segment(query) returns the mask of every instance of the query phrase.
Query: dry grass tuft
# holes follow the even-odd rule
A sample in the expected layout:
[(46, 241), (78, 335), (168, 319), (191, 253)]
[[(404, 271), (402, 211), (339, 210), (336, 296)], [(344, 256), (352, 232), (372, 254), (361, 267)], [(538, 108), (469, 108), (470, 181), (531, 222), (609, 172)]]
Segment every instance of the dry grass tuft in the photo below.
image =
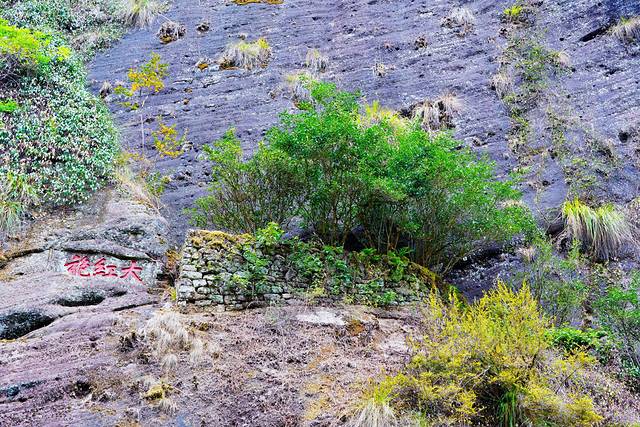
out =
[(155, 0), (124, 0), (122, 7), (123, 7), (123, 20), (126, 25), (138, 27), (140, 28), (145, 27), (153, 23), (156, 17), (163, 10), (163, 5)]
[(349, 423), (349, 427), (396, 427), (398, 424), (395, 414), (389, 404), (384, 402), (378, 402), (373, 399), (369, 399), (360, 411), (357, 417)]
[(474, 16), (471, 10), (465, 7), (453, 8), (450, 13), (443, 21), (443, 25), (452, 28), (460, 28), (460, 35), (465, 35), (473, 30), (476, 21)]
[(377, 62), (373, 67), (373, 74), (378, 77), (383, 77), (387, 75), (390, 68), (385, 64), (381, 62)]
[(462, 110), (463, 106), (462, 101), (452, 93), (448, 93), (433, 101), (427, 99), (423, 102), (416, 105), (411, 116), (420, 120), (424, 129), (429, 132), (436, 131), (453, 127), (453, 118)]
[(247, 42), (243, 40), (228, 45), (218, 61), (221, 69), (243, 68), (249, 70), (259, 67), (266, 67), (271, 57), (272, 53), (270, 45), (263, 37), (253, 42)]
[(130, 165), (128, 156), (125, 154), (122, 159), (116, 162), (117, 166), (114, 175), (115, 180), (121, 190), (128, 194), (132, 199), (141, 204), (157, 211), (161, 210), (162, 204), (158, 195), (153, 194), (150, 190), (149, 185), (142, 173), (134, 172)]
[(612, 204), (605, 204), (595, 209), (588, 206), (576, 198), (572, 201), (568, 201), (563, 204), (562, 213), (565, 223), (564, 235), (572, 240), (577, 241), (595, 257), (602, 260), (607, 260), (616, 255), (624, 243), (633, 241), (631, 230), (624, 214), (616, 209)]
[(495, 74), (492, 78), (491, 83), (492, 87), (500, 98), (504, 97), (512, 92), (513, 92), (514, 84), (513, 78), (506, 72), (502, 71)]
[(537, 254), (536, 247), (534, 246), (531, 246), (527, 247), (517, 248), (516, 252), (527, 264), (531, 264), (535, 259)]
[(319, 73), (324, 72), (327, 70), (329, 63), (328, 57), (320, 52), (318, 49), (309, 49), (306, 55), (305, 64), (312, 72)]
[(281, 88), (285, 92), (285, 96), (291, 99), (296, 104), (303, 102), (307, 102), (311, 101), (311, 97), (306, 85), (310, 82), (315, 81), (315, 79), (311, 73), (306, 71), (302, 71), (294, 73), (285, 74)]
[(561, 67), (566, 68), (571, 68), (572, 64), (571, 58), (567, 52), (563, 51), (558, 51), (555, 58), (555, 63)]
[(146, 325), (138, 332), (150, 349), (153, 356), (159, 360), (163, 370), (167, 373), (175, 371), (179, 363), (179, 359), (177, 354), (181, 351), (189, 351), (189, 359), (192, 364), (195, 364), (202, 360), (205, 352), (203, 342), (193, 336), (183, 324), (179, 314), (172, 311), (161, 311), (156, 312), (146, 323)]
[(640, 39), (640, 16), (636, 16), (629, 18), (622, 18), (619, 23), (614, 26), (611, 30), (611, 33), (620, 40), (624, 42), (628, 42), (632, 41), (636, 39)]

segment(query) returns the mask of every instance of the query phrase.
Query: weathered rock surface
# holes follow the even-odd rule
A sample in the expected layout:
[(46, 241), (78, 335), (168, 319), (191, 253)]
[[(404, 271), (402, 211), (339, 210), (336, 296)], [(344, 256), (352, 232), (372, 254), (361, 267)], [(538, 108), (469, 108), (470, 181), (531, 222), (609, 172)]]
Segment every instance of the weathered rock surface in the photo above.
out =
[[(157, 278), (162, 271), (163, 261), (167, 247), (167, 223), (158, 212), (143, 206), (117, 191), (107, 189), (76, 210), (56, 213), (40, 219), (20, 239), (5, 243), (8, 247), (0, 259), (0, 425), (102, 425), (96, 416), (82, 409), (79, 399), (90, 394), (94, 385), (87, 380), (88, 371), (97, 377), (112, 370), (115, 362), (109, 342), (110, 328), (117, 322), (159, 301)], [(81, 415), (66, 415), (80, 410)]]
[[(176, 226), (172, 237), (181, 240), (187, 225), (181, 209), (192, 205), (194, 198), (204, 193), (208, 170), (206, 163), (196, 161), (202, 146), (221, 136), (229, 128), (235, 126), (249, 156), (267, 128), (277, 122), (277, 113), (292, 108), (292, 103), (278, 92), (284, 75), (302, 69), (308, 48), (316, 48), (329, 57), (328, 71), (320, 76), (347, 88), (360, 89), (369, 101), (377, 100), (399, 110), (450, 91), (461, 99), (465, 107), (454, 120), (456, 137), (497, 162), (501, 177), (521, 165), (509, 144), (509, 133), (513, 124), (504, 105), (490, 86), (507, 40), (506, 24), (501, 21), (502, 12), (512, 1), (480, 0), (465, 2), (477, 20), (472, 29), (462, 38), (457, 28), (444, 27), (441, 22), (458, 3), (449, 0), (425, 1), (337, 1), (287, 0), (281, 5), (259, 3), (240, 6), (232, 2), (176, 0), (166, 16), (186, 26), (186, 36), (165, 46), (155, 37), (156, 27), (130, 33), (117, 46), (98, 56), (90, 67), (96, 93), (104, 80), (124, 79), (127, 69), (146, 60), (150, 52), (157, 51), (170, 66), (167, 88), (147, 101), (144, 112), (150, 119), (159, 115), (188, 131), (194, 149), (177, 159), (161, 158), (157, 168), (173, 178), (164, 197)], [(593, 197), (625, 203), (637, 196), (640, 183), (636, 134), (640, 113), (640, 49), (637, 44), (624, 44), (606, 32), (620, 17), (640, 14), (640, 3), (634, 0), (608, 0), (595, 3), (589, 0), (531, 1), (536, 9), (534, 31), (548, 48), (565, 52), (571, 60), (571, 72), (554, 77), (544, 103), (529, 117), (534, 133), (532, 145), (550, 148), (552, 143), (544, 113), (547, 101), (561, 107), (572, 126), (567, 132), (579, 155), (589, 163), (590, 137), (612, 147), (619, 161), (607, 176), (596, 176), (603, 185)], [(569, 186), (557, 159), (537, 159), (522, 187), (528, 204), (539, 214), (556, 207), (565, 199)], [(219, 70), (214, 65), (200, 71), (195, 65), (201, 57), (218, 58), (226, 45), (240, 36), (267, 38), (274, 51), (269, 67), (252, 70)], [(130, 113), (111, 103), (128, 147), (139, 150), (138, 112)], [(373, 76), (375, 63), (384, 63), (389, 71), (382, 77)], [(206, 20), (209, 30), (196, 32)]]
[[(107, 299), (98, 306), (63, 316), (49, 326), (20, 339), (0, 343), (0, 425), (14, 426), (71, 425), (112, 426), (116, 425), (191, 426), (208, 425), (217, 427), (246, 426), (299, 426), (342, 425), (344, 416), (368, 382), (383, 369), (390, 373), (400, 368), (408, 356), (407, 337), (417, 334), (420, 322), (418, 311), (405, 309), (385, 313), (387, 318), (378, 318), (376, 312), (363, 307), (352, 306), (311, 309), (304, 305), (258, 309), (237, 313), (188, 313), (180, 316), (180, 322), (191, 330), (205, 344), (201, 359), (195, 364), (190, 361), (188, 353), (177, 353), (179, 362), (167, 376), (136, 331), (159, 309), (159, 304), (116, 311), (116, 299)], [(143, 398), (149, 387), (146, 380), (164, 378), (172, 387), (169, 396), (176, 406), (175, 412), (164, 413), (153, 400)], [(326, 316), (345, 319), (340, 323), (312, 323), (298, 320), (318, 310)], [(98, 312), (93, 308), (109, 304), (109, 310)]]

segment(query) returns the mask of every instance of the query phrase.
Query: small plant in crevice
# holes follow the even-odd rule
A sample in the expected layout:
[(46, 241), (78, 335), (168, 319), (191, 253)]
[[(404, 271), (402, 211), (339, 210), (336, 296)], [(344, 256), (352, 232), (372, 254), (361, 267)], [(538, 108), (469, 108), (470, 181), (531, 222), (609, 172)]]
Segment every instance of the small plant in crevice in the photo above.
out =
[(156, 35), (164, 45), (178, 40), (183, 37), (186, 33), (186, 29), (184, 25), (180, 23), (174, 21), (168, 20), (163, 23), (156, 34)]
[(512, 24), (524, 22), (526, 20), (527, 8), (523, 5), (518, 2), (511, 6), (504, 9), (502, 13), (502, 19), (507, 22)]
[(624, 42), (631, 42), (635, 40), (640, 40), (640, 16), (635, 16), (631, 17), (622, 17), (618, 23), (611, 28), (611, 34), (616, 37), (620, 40)]
[(468, 8), (464, 7), (458, 7), (451, 10), (448, 16), (442, 20), (442, 25), (447, 27), (459, 29), (459, 35), (463, 36), (468, 34), (472, 32), (475, 25), (476, 20), (474, 16), (472, 11)]
[(265, 38), (260, 38), (253, 42), (249, 42), (242, 40), (228, 45), (218, 60), (221, 69), (229, 69), (240, 68), (250, 70), (259, 67), (266, 67), (272, 55), (272, 51), (271, 47)]
[(492, 87), (496, 92), (496, 93), (501, 99), (512, 93), (514, 89), (514, 81), (512, 76), (506, 71), (500, 71), (492, 77), (491, 81)]
[(430, 132), (434, 132), (449, 129), (453, 127), (453, 120), (462, 109), (462, 101), (452, 93), (448, 93), (432, 101), (428, 99), (414, 106), (412, 112), (412, 118), (420, 121), (424, 130)]
[(149, 376), (144, 376), (141, 381), (142, 385), (147, 389), (142, 395), (143, 398), (152, 404), (156, 405), (161, 411), (170, 414), (174, 414), (178, 408), (177, 403), (169, 396), (177, 390), (167, 380), (162, 378), (157, 380)]
[(329, 64), (329, 60), (327, 56), (323, 54), (317, 49), (308, 49), (305, 60), (305, 66), (313, 72), (316, 73), (321, 73), (326, 71)]
[(562, 207), (562, 215), (565, 221), (565, 236), (572, 241), (579, 242), (582, 248), (598, 260), (607, 260), (618, 255), (624, 243), (633, 243), (633, 235), (624, 214), (611, 204), (604, 204), (594, 209), (585, 204), (577, 198), (571, 201), (566, 201)]
[(390, 66), (389, 66), (381, 62), (376, 62), (372, 68), (372, 69), (374, 76), (379, 77), (384, 77), (388, 74), (389, 70), (391, 70), (395, 68), (396, 67)]

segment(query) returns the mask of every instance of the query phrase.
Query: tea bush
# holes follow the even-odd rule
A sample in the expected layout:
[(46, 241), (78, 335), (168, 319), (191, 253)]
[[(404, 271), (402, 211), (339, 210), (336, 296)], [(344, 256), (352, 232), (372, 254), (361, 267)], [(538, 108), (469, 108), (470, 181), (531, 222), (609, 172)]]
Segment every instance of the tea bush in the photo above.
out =
[(49, 34), (53, 33), (63, 36), (71, 47), (84, 58), (89, 58), (97, 51), (108, 47), (125, 33), (126, 26), (121, 17), (121, 2), (117, 0), (34, 0), (8, 1), (0, 1), (0, 16), (18, 27), (38, 29)]
[(394, 117), (393, 122), (382, 116), (374, 121), (362, 116), (358, 93), (338, 91), (333, 84), (310, 81), (309, 86), (312, 101), (299, 103), (300, 113), (283, 113), (279, 124), (268, 131), (265, 140), (253, 158), (243, 163), (240, 142), (230, 130), (225, 137), (205, 150), (213, 165), (210, 195), (198, 200), (192, 214), (197, 225), (223, 227), (236, 232), (253, 232), (273, 220), (279, 223), (296, 214), (327, 244), (342, 247), (354, 229), (361, 229), (358, 237), (363, 246), (375, 248), (382, 253), (405, 246), (411, 248), (413, 260), (445, 271), (461, 258), (488, 241), (504, 242), (524, 231), (534, 232), (535, 227), (527, 210), (517, 201), (521, 195), (513, 188), (513, 182), (496, 180), (491, 162), (479, 158), (446, 133), (432, 136), (422, 130), (419, 124)]
[(4, 21), (0, 21), (0, 32), (6, 36), (0, 38), (0, 67), (12, 64), (11, 76), (0, 80), (0, 89), (19, 105), (11, 114), (0, 114), (0, 176), (10, 173), (24, 177), (34, 189), (38, 199), (45, 205), (60, 205), (76, 203), (84, 200), (107, 180), (113, 171), (113, 159), (118, 151), (118, 138), (108, 110), (103, 103), (87, 90), (84, 66), (59, 37), (13, 26)]

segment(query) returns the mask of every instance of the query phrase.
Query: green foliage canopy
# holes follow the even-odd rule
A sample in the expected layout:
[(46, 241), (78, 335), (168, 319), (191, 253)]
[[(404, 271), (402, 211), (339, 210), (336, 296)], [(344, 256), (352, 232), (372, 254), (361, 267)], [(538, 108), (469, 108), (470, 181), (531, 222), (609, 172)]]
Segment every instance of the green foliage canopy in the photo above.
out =
[(405, 121), (400, 124), (384, 119), (373, 122), (362, 120), (358, 93), (338, 91), (334, 84), (311, 82), (309, 86), (312, 101), (300, 104), (301, 112), (281, 114), (280, 124), (270, 129), (253, 158), (243, 163), (240, 142), (231, 131), (205, 151), (213, 165), (210, 194), (198, 200), (192, 212), (195, 223), (200, 226), (214, 225), (238, 232), (252, 232), (272, 221), (281, 223), (296, 214), (327, 244), (342, 246), (354, 229), (362, 230), (358, 235), (361, 243), (385, 253), (389, 250), (409, 246), (416, 261), (445, 270), (485, 241), (506, 241), (522, 231), (532, 231), (535, 227), (526, 209), (517, 201), (521, 195), (513, 188), (513, 182), (496, 180), (491, 162), (477, 157), (447, 133), (432, 136), (422, 130), (419, 124)]

